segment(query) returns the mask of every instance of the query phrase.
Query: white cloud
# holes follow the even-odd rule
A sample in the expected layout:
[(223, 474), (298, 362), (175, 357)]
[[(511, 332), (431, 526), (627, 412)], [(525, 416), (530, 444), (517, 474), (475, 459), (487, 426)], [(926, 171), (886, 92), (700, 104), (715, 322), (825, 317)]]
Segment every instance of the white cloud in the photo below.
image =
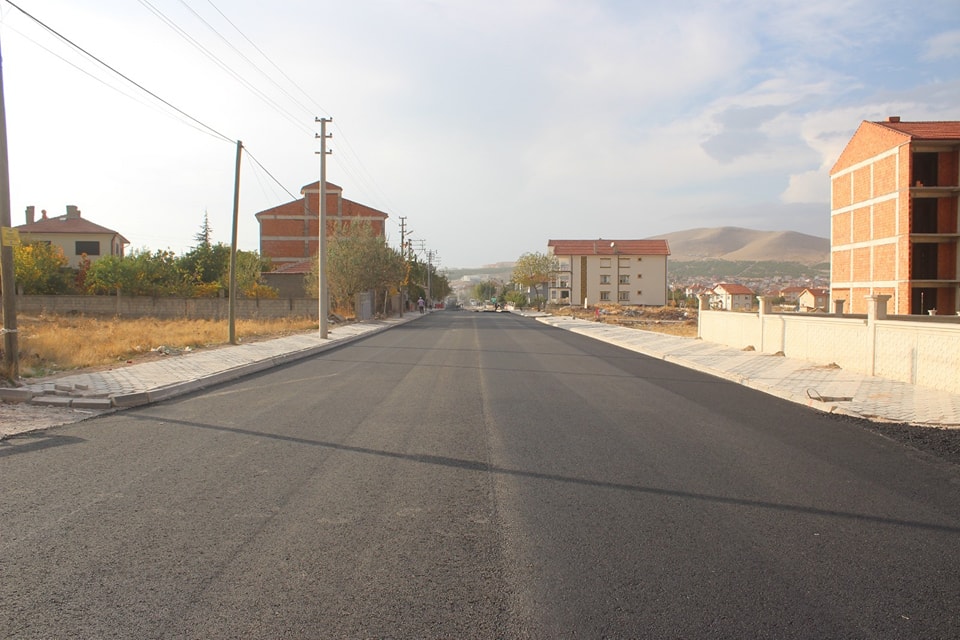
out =
[(925, 51), (922, 55), (922, 60), (946, 60), (960, 57), (960, 29), (940, 33), (930, 38), (926, 43)]

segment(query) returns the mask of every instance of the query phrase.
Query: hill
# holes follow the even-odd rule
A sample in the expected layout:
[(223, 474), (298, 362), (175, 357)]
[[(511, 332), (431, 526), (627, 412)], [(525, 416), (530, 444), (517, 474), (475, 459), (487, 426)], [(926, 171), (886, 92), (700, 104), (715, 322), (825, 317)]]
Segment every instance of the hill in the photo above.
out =
[(670, 263), (708, 260), (723, 260), (733, 262), (782, 262), (815, 265), (830, 261), (830, 240), (793, 231), (760, 231), (735, 227), (715, 228), (700, 228), (654, 236), (650, 239), (667, 239), (671, 252)]

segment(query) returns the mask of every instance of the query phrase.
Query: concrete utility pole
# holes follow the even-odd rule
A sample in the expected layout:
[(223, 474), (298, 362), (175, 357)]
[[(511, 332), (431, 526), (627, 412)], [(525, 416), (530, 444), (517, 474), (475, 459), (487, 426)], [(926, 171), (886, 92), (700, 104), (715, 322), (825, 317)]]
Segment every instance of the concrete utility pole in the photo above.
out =
[(325, 263), (326, 257), (326, 219), (327, 215), (326, 206), (326, 156), (330, 153), (326, 148), (326, 140), (331, 136), (326, 133), (326, 124), (332, 121), (332, 118), (316, 118), (315, 121), (321, 123), (321, 133), (316, 136), (320, 141), (320, 152), (319, 211), (318, 215), (319, 219), (318, 266), (319, 327), (319, 337), (325, 340), (328, 336), (328, 325), (329, 305)]
[(16, 309), (16, 288), (14, 268), (12, 236), (11, 213), (7, 133), (5, 111), (5, 101), (3, 91), (2, 64), (2, 56), (0, 56), (0, 234), (6, 237), (6, 241), (0, 241), (0, 280), (2, 287), (4, 371), (11, 381), (19, 377), (19, 357)]
[(237, 252), (238, 219), (240, 172), (242, 149), (242, 141), (237, 141), (235, 172), (235, 180), (233, 210), (232, 233), (229, 269), (229, 342), (233, 345), (237, 344), (236, 329), (236, 274)]
[[(407, 257), (406, 250), (406, 234), (407, 236), (406, 222), (407, 216), (399, 216), (400, 223), (401, 239), (400, 250), (405, 262)], [(403, 313), (405, 302), (405, 297), (406, 287), (401, 285), (399, 292), (399, 316), (403, 318)]]

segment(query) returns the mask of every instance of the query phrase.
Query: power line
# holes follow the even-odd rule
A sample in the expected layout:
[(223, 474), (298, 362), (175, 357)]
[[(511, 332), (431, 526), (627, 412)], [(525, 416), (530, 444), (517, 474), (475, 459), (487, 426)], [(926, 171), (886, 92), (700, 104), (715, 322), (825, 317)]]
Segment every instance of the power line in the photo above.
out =
[(35, 23), (75, 49), (111, 71), (170, 108), (224, 140), (233, 144), (234, 140), (187, 113), (161, 97), (91, 53), (84, 49), (20, 7), (10, 0), (6, 0), (9, 4)]
[[(157, 8), (148, 0), (139, 0), (140, 4), (144, 6), (182, 38), (196, 48), (205, 56), (224, 71), (234, 78), (238, 83), (280, 114), (296, 125), (303, 129), (308, 130), (298, 118), (287, 111), (266, 94), (258, 89), (212, 52), (189, 34), (174, 21)], [(213, 29), (206, 21), (200, 18), (209, 27)]]

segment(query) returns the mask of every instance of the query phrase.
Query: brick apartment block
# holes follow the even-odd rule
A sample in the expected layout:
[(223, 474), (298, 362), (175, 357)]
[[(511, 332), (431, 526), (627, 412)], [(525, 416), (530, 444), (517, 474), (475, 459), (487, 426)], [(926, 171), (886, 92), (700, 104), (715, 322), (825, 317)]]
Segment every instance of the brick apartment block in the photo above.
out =
[[(318, 250), (319, 240), (319, 180), (303, 187), (300, 192), (305, 197), (254, 214), (260, 226), (260, 254), (269, 259), (274, 269), (311, 260)], [(369, 223), (374, 231), (381, 236), (385, 235), (385, 224), (388, 214), (342, 197), (342, 188), (327, 181), (326, 192), (327, 237), (332, 236), (340, 224), (363, 221)]]
[(833, 300), (846, 300), (845, 313), (867, 313), (866, 295), (884, 294), (892, 296), (887, 308), (891, 314), (925, 314), (935, 308), (939, 314), (953, 314), (960, 309), (960, 264), (958, 260), (958, 241), (960, 237), (960, 122), (902, 122), (897, 116), (882, 122), (863, 121), (831, 170), (831, 287)]

